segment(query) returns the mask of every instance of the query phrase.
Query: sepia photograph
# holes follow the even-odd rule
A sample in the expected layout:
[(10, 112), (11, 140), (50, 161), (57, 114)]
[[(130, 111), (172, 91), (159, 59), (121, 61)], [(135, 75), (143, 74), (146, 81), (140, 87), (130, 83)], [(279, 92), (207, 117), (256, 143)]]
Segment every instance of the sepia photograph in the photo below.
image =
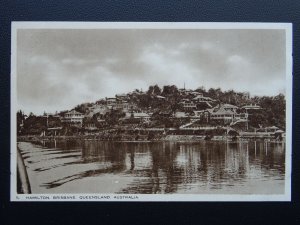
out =
[(94, 22), (12, 22), (11, 81), (11, 201), (291, 201), (292, 81), (292, 25), (285, 23), (140, 23)]

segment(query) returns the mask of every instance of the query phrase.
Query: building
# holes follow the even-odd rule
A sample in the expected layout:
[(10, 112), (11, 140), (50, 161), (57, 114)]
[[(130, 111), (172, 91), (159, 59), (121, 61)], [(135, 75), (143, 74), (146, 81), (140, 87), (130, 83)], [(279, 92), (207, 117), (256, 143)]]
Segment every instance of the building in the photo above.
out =
[(136, 108), (135, 105), (132, 104), (127, 102), (128, 101), (122, 100), (117, 100), (116, 105), (112, 108), (115, 109), (120, 110), (124, 112), (128, 112), (132, 109), (135, 109)]
[(192, 101), (188, 99), (185, 99), (178, 104), (181, 104), (182, 105), (185, 111), (191, 110), (195, 110), (197, 108), (196, 104)]
[(196, 97), (198, 96), (203, 97), (203, 93), (201, 93), (197, 91), (194, 91), (189, 93)]
[(210, 120), (223, 120), (225, 122), (229, 122), (233, 121), (234, 115), (236, 113), (230, 110), (225, 110), (224, 108), (220, 108), (216, 110), (214, 109), (209, 110), (211, 109), (206, 110), (209, 112), (209, 116)]
[[(178, 89), (178, 90), (181, 96), (182, 95), (187, 95), (191, 94), (196, 93), (196, 92), (191, 89), (187, 89), (183, 88), (184, 89)], [(197, 94), (201, 94), (199, 93), (197, 91)]]
[(214, 100), (213, 99), (209, 97), (205, 97), (201, 94), (202, 95), (199, 95), (193, 98), (193, 101), (196, 102), (213, 102)]
[(238, 107), (233, 105), (227, 104), (222, 104), (224, 105), (219, 105), (219, 106), (212, 109), (209, 109), (205, 110), (204, 114), (206, 118), (207, 118), (210, 120), (217, 120), (222, 121), (225, 123), (248, 122), (248, 113), (237, 113), (237, 111)]
[(78, 124), (78, 123), (82, 125), (83, 120), (84, 116), (82, 113), (78, 112), (74, 109), (64, 114), (63, 118), (61, 120), (62, 122), (69, 123), (74, 123)]
[(242, 109), (249, 110), (258, 110), (262, 108), (258, 105), (254, 104), (249, 104), (251, 105), (246, 105), (242, 107)]
[(219, 107), (225, 110), (230, 110), (234, 112), (238, 109), (238, 107), (230, 104), (224, 104)]
[(104, 119), (103, 120), (100, 116), (96, 118), (98, 119), (97, 120), (99, 127), (103, 127), (108, 125), (107, 121)]
[(127, 100), (128, 98), (127, 94), (121, 93), (123, 94), (116, 94), (115, 97), (120, 100)]
[(106, 103), (106, 99), (104, 98), (99, 99), (97, 102), (96, 100), (96, 104), (101, 105), (105, 104)]
[(184, 118), (188, 118), (189, 116), (185, 113), (187, 112), (183, 112), (180, 111), (176, 112), (175, 111), (174, 118), (180, 118), (178, 119)]
[(106, 96), (105, 101), (106, 99), (106, 104), (109, 108), (113, 108), (117, 103), (117, 99), (115, 98), (107, 98)]
[(250, 99), (250, 93), (248, 92), (243, 92), (242, 95), (243, 99), (248, 99), (246, 100)]
[(85, 129), (90, 131), (97, 130), (97, 128), (96, 124), (94, 120), (90, 118), (86, 118), (84, 122), (84, 127)]
[(136, 119), (140, 121), (141, 122), (150, 122), (151, 116), (150, 114), (142, 112), (138, 112), (140, 113), (126, 113), (125, 118), (123, 118), (123, 120)]

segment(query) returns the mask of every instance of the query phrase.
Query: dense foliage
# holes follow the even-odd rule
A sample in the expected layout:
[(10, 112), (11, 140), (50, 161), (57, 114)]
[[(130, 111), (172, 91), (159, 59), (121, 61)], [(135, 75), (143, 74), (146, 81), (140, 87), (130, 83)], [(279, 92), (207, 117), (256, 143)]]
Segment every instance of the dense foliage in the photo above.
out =
[[(234, 105), (240, 107), (247, 105), (258, 105), (262, 108), (258, 110), (248, 110), (249, 116), (249, 129), (270, 126), (276, 126), (285, 130), (285, 111), (286, 105), (285, 96), (281, 94), (274, 96), (258, 96), (250, 97), (241, 92), (236, 92), (232, 90), (223, 91), (219, 88), (211, 88), (207, 90), (203, 87), (198, 87), (195, 91), (215, 100), (211, 106), (215, 106), (221, 103), (225, 103)], [(174, 85), (168, 85), (161, 88), (158, 85), (150, 86), (147, 92), (135, 91), (136, 94), (127, 94), (127, 102), (137, 105), (137, 111), (144, 111), (152, 113), (151, 122), (146, 126), (151, 127), (163, 127), (167, 128), (172, 127), (178, 128), (182, 124), (188, 122), (188, 119), (177, 120), (172, 118), (175, 112), (184, 110), (179, 102), (185, 99), (191, 100), (194, 96), (191, 93), (180, 90)], [(46, 129), (50, 127), (63, 127), (64, 133), (69, 133), (71, 129), (69, 125), (61, 123), (59, 117), (49, 116), (37, 116), (32, 113), (28, 116), (21, 111), (17, 111), (17, 130), (18, 134), (39, 134)], [(120, 119), (125, 117), (125, 113), (116, 110), (112, 110), (103, 115), (102, 114), (100, 119), (105, 120), (105, 125), (97, 121), (97, 115), (94, 115), (92, 118), (83, 120), (83, 125), (90, 123), (95, 123), (97, 128), (119, 125), (121, 124)], [(94, 103), (84, 103), (76, 106), (74, 109), (79, 112), (85, 114)], [(212, 125), (214, 126), (223, 125), (215, 121), (208, 121), (200, 118), (199, 125)], [(198, 103), (197, 110), (203, 110), (207, 105)], [(129, 123), (139, 123), (133, 119), (126, 122)], [(66, 111), (58, 113), (61, 117)], [(106, 103), (102, 100), (97, 103)], [(188, 114), (193, 115), (193, 110)]]

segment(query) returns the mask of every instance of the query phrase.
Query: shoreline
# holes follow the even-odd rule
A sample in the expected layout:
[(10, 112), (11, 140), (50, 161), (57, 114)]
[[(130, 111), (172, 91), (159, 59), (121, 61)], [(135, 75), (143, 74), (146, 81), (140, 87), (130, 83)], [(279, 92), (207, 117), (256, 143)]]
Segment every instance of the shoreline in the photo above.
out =
[(61, 136), (44, 136), (31, 135), (27, 136), (17, 136), (17, 142), (26, 141), (66, 141), (70, 140), (93, 141), (103, 141), (126, 142), (159, 142), (163, 141), (182, 142), (188, 142), (211, 141), (228, 141), (232, 142), (255, 141), (274, 142), (278, 143), (285, 142), (285, 140), (277, 140), (273, 137), (257, 137), (253, 138), (237, 136), (230, 136), (218, 135), (212, 137), (208, 137), (204, 135), (165, 135), (158, 138), (151, 139), (147, 139), (147, 137), (143, 136), (135, 137), (137, 136), (117, 137), (105, 137), (98, 135), (83, 135)]

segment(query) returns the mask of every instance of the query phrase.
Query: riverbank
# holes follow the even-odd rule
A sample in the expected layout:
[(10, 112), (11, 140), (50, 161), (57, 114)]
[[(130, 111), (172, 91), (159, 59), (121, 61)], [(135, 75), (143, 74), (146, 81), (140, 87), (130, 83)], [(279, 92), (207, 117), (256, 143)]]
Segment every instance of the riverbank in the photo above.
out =
[(259, 137), (255, 138), (251, 137), (252, 138), (240, 136), (218, 135), (213, 136), (205, 135), (164, 135), (162, 134), (158, 136), (140, 135), (84, 135), (62, 136), (18, 136), (16, 141), (22, 142), (20, 141), (33, 142), (37, 141), (66, 140), (87, 140), (110, 141), (133, 142), (143, 142), (148, 141), (146, 142), (161, 141), (186, 141), (190, 142), (205, 141), (246, 141), (250, 140), (269, 141), (283, 142), (286, 140), (278, 140), (272, 137), (264, 138)]

